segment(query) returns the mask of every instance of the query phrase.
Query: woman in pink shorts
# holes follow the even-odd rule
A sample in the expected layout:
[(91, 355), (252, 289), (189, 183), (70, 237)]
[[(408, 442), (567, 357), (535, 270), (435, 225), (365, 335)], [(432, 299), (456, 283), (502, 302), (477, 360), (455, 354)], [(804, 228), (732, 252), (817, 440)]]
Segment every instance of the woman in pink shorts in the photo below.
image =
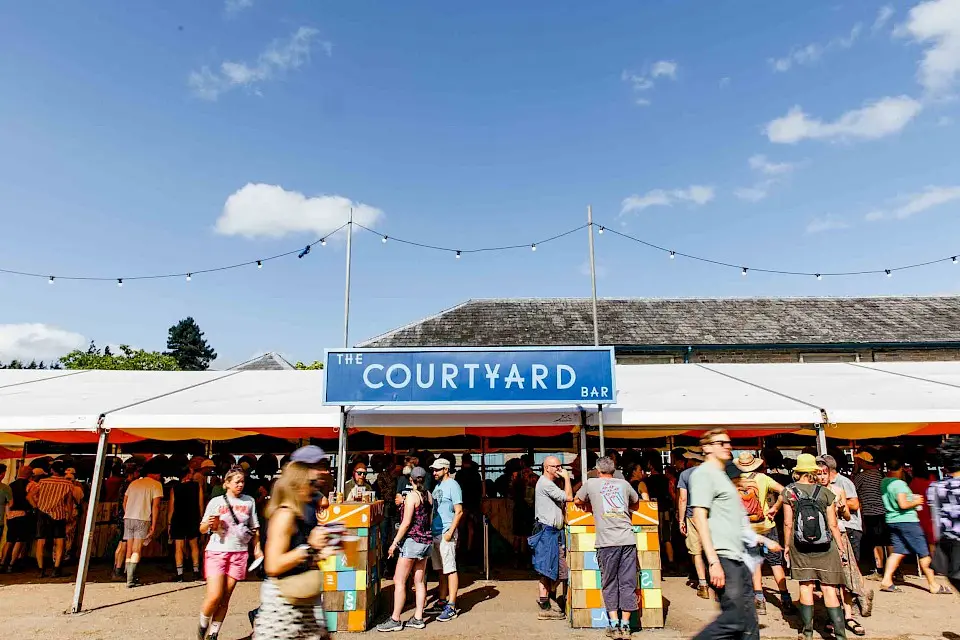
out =
[(259, 535), (259, 525), (254, 498), (241, 494), (244, 487), (244, 474), (241, 467), (235, 466), (224, 476), (225, 495), (214, 498), (208, 504), (200, 526), (201, 533), (210, 533), (210, 538), (205, 550), (204, 563), (206, 582), (206, 595), (201, 609), (198, 640), (217, 640), (219, 631), (227, 612), (230, 599), (237, 582), (245, 579), (249, 560), (249, 545), (253, 542), (255, 559), (262, 557)]

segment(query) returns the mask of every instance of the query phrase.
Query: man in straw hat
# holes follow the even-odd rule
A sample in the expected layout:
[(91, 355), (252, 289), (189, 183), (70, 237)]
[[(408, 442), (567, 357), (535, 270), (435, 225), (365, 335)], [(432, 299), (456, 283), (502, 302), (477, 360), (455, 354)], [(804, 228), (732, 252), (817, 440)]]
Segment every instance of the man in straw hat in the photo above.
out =
[[(748, 451), (742, 451), (733, 462), (741, 472), (738, 489), (751, 526), (756, 534), (780, 543), (774, 518), (782, 506), (782, 494), (784, 487), (760, 470), (764, 465), (764, 461)], [(792, 615), (797, 612), (787, 587), (782, 551), (774, 552), (766, 550), (763, 559), (770, 567), (779, 591), (782, 605), (781, 610), (784, 615)], [(762, 585), (762, 562), (755, 570), (753, 578), (755, 604), (758, 615), (766, 615), (766, 602)], [(770, 505), (767, 497), (776, 494), (776, 500)]]
[(744, 562), (746, 549), (743, 537), (745, 512), (737, 490), (725, 470), (732, 457), (732, 440), (725, 429), (713, 429), (705, 433), (700, 440), (706, 459), (690, 477), (690, 503), (694, 510), (694, 521), (708, 563), (709, 579), (720, 600), (721, 614), (696, 636), (697, 640), (724, 638), (759, 640), (759, 628), (753, 593), (752, 573)]

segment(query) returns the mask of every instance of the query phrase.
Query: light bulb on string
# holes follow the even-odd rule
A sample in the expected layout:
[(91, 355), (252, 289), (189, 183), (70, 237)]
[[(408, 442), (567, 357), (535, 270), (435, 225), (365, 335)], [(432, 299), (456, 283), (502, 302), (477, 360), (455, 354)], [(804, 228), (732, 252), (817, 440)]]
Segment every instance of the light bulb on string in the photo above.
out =
[(186, 276), (186, 281), (189, 282), (192, 280), (192, 274), (190, 273), (189, 272)]
[(605, 230), (604, 226), (600, 225), (598, 230), (598, 234), (602, 235), (603, 234)]
[(892, 277), (892, 271), (889, 269), (884, 269), (885, 273), (888, 278)]
[(741, 275), (746, 277), (748, 270), (746, 267), (742, 267), (741, 270)]
[(818, 281), (822, 280), (822, 278), (821, 274), (815, 274), (815, 276)]
[(117, 286), (120, 288), (124, 287), (123, 286), (123, 280), (122, 278), (118, 278), (117, 282)]
[(258, 269), (262, 269), (262, 262), (261, 260), (257, 260), (256, 263)]
[(531, 245), (531, 249), (534, 253), (537, 249), (537, 247), (536, 243), (534, 243)]
[(53, 285), (55, 280), (54, 276), (49, 276), (48, 284)]
[(456, 259), (458, 259), (458, 261), (461, 257), (461, 251), (459, 250), (457, 250), (455, 256), (456, 254)]
[(388, 239), (388, 236), (384, 235), (381, 240), (383, 244), (387, 243)]
[(671, 250), (669, 253), (669, 258), (672, 260), (674, 260), (676, 256), (676, 252)]
[(321, 246), (326, 246), (326, 239), (324, 238), (322, 238), (320, 242)]
[(958, 264), (958, 260), (957, 256), (953, 256), (951, 259), (952, 263), (954, 264)]

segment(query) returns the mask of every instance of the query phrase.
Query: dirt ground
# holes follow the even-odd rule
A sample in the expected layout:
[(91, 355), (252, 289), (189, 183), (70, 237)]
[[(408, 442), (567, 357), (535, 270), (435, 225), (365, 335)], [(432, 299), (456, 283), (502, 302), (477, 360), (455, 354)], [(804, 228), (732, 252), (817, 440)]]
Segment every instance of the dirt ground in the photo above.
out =
[[(67, 579), (38, 581), (36, 573), (0, 576), (0, 637), (24, 639), (114, 639), (121, 637), (158, 639), (195, 638), (198, 610), (203, 593), (203, 583), (178, 584), (166, 581), (168, 576), (157, 568), (146, 567), (143, 586), (129, 591), (124, 584), (109, 581), (105, 568), (94, 568), (86, 591), (83, 614), (73, 616), (65, 613), (72, 601), (73, 583)], [(564, 621), (537, 621), (535, 609), (535, 583), (531, 580), (478, 581), (466, 575), (460, 601), (461, 617), (448, 623), (429, 623), (425, 631), (403, 631), (429, 639), (492, 638), (523, 638), (527, 640), (555, 640), (558, 636), (574, 640), (603, 638), (599, 631), (571, 630)], [(927, 640), (960, 640), (960, 596), (933, 596), (922, 589), (917, 578), (909, 576), (901, 594), (877, 593), (875, 616), (864, 620), (868, 639)], [(667, 629), (643, 631), (634, 638), (665, 639), (690, 638), (716, 615), (717, 604), (697, 598), (681, 577), (664, 579), (664, 599), (667, 606)], [(239, 585), (220, 636), (221, 640), (237, 640), (251, 636), (246, 612), (257, 605), (259, 584), (251, 581)], [(796, 632), (782, 618), (771, 597), (768, 615), (761, 618), (763, 638), (795, 640)], [(818, 609), (817, 638), (832, 638), (822, 631), (823, 611)], [(392, 591), (392, 586), (385, 589), (388, 598)], [(796, 596), (796, 584), (790, 586)]]

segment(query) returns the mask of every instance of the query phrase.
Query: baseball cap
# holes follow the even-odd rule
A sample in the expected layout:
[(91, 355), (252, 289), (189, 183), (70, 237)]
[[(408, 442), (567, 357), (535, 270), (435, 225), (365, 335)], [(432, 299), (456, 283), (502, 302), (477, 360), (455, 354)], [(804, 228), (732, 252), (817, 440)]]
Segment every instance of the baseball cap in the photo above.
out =
[(411, 471), (410, 476), (412, 478), (425, 478), (427, 474), (426, 470), (421, 467), (416, 467)]
[(868, 463), (874, 463), (874, 456), (867, 451), (861, 451), (855, 455), (855, 459), (856, 458)]
[(429, 468), (436, 470), (443, 469), (450, 469), (450, 464), (448, 460), (441, 458), (437, 458)]
[(313, 445), (309, 445), (297, 449), (290, 455), (290, 462), (297, 462), (310, 465), (318, 464), (321, 460), (325, 458), (325, 452), (320, 447)]
[(820, 463), (824, 464), (830, 471), (837, 470), (838, 466), (836, 459), (831, 455), (825, 454), (818, 457), (817, 460)]

